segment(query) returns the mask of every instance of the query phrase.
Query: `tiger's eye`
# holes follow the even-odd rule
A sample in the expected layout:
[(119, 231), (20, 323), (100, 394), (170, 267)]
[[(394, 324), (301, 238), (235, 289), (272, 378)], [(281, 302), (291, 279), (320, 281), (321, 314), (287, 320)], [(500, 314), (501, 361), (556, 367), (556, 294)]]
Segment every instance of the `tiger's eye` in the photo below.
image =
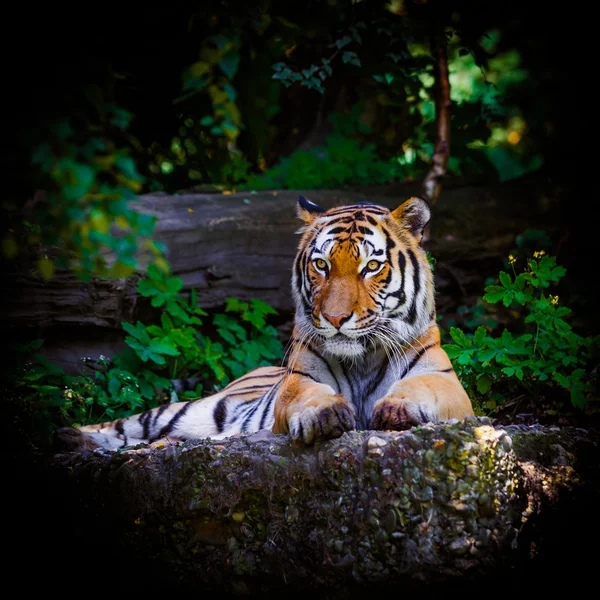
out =
[(326, 270), (327, 268), (327, 262), (323, 259), (317, 259), (315, 262), (316, 267), (321, 270)]
[(375, 260), (372, 260), (367, 263), (367, 268), (368, 270), (373, 271), (377, 270), (379, 268), (380, 264), (379, 262)]

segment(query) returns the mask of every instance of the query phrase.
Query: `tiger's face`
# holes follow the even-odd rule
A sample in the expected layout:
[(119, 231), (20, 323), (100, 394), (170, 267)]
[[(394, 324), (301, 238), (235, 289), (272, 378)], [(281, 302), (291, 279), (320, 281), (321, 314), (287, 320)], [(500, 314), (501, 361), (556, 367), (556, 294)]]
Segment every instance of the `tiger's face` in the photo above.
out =
[(429, 208), (423, 200), (413, 197), (393, 211), (378, 205), (365, 203), (334, 208), (326, 211), (301, 197), (298, 204), (299, 215), (306, 223), (295, 264), (292, 284), (297, 307), (296, 322), (300, 329), (300, 334), (318, 342), (324, 352), (342, 358), (355, 358), (364, 355), (370, 347), (408, 343), (420, 334), (433, 316), (433, 288), (431, 268), (420, 245), (423, 230), (429, 220)]

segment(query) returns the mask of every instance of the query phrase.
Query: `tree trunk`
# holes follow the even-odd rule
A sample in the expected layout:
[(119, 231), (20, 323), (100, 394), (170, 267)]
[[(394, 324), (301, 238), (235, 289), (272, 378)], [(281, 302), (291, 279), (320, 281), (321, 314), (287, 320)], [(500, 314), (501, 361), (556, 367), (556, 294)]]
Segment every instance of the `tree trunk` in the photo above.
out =
[[(53, 458), (51, 488), (58, 490), (79, 534), (76, 544), (81, 553), (107, 539), (112, 549), (145, 565), (153, 580), (176, 583), (183, 588), (245, 593), (305, 589), (338, 597), (371, 589), (373, 584), (406, 586), (421, 582), (444, 585), (476, 580), (508, 582), (515, 573), (528, 571), (540, 557), (547, 557), (566, 530), (559, 528), (567, 523), (583, 527), (581, 512), (573, 513), (572, 501), (584, 490), (591, 506), (600, 498), (598, 434), (580, 429), (515, 426), (493, 429), (487, 419), (469, 419), (463, 422), (422, 426), (406, 432), (353, 432), (314, 448), (291, 445), (289, 438), (264, 431), (245, 437), (151, 448), (145, 446), (120, 452), (97, 450), (90, 454), (62, 454)], [(586, 532), (598, 522), (594, 514), (586, 516)], [(578, 548), (568, 547), (565, 551), (576, 557)]]
[(431, 42), (434, 61), (434, 75), (435, 81), (433, 89), (435, 103), (436, 137), (434, 152), (431, 161), (431, 167), (424, 180), (422, 190), (424, 198), (432, 205), (436, 204), (442, 187), (441, 179), (446, 176), (450, 149), (450, 139), (451, 135), (450, 114), (451, 102), (446, 41), (445, 34), (441, 32), (433, 37)]

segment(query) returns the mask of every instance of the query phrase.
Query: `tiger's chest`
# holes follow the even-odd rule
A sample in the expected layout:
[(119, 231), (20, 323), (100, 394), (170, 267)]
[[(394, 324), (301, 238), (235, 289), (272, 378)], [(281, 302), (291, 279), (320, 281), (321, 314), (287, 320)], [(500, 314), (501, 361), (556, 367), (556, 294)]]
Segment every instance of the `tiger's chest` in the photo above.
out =
[(340, 363), (332, 366), (332, 370), (336, 376), (339, 392), (352, 402), (355, 412), (356, 429), (367, 429), (370, 422), (375, 402), (388, 394), (390, 388), (397, 380), (397, 374), (389, 362), (378, 357), (366, 358), (360, 363), (348, 364)]

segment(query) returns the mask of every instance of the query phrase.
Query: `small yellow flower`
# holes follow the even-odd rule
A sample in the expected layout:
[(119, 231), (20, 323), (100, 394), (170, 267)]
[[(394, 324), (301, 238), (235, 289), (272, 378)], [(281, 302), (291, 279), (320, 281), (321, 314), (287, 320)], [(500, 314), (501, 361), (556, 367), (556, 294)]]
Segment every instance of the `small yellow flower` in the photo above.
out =
[(190, 208), (187, 209), (188, 213), (194, 213), (194, 209)]
[(556, 305), (558, 303), (559, 297), (558, 295), (551, 297), (551, 304)]
[(512, 254), (508, 256), (509, 264), (511, 264), (511, 265), (516, 263), (517, 261), (516, 256), (515, 258)]
[(533, 254), (534, 258), (538, 258), (543, 256), (544, 254), (545, 256), (545, 251), (543, 250), (539, 250), (541, 251), (535, 251)]

